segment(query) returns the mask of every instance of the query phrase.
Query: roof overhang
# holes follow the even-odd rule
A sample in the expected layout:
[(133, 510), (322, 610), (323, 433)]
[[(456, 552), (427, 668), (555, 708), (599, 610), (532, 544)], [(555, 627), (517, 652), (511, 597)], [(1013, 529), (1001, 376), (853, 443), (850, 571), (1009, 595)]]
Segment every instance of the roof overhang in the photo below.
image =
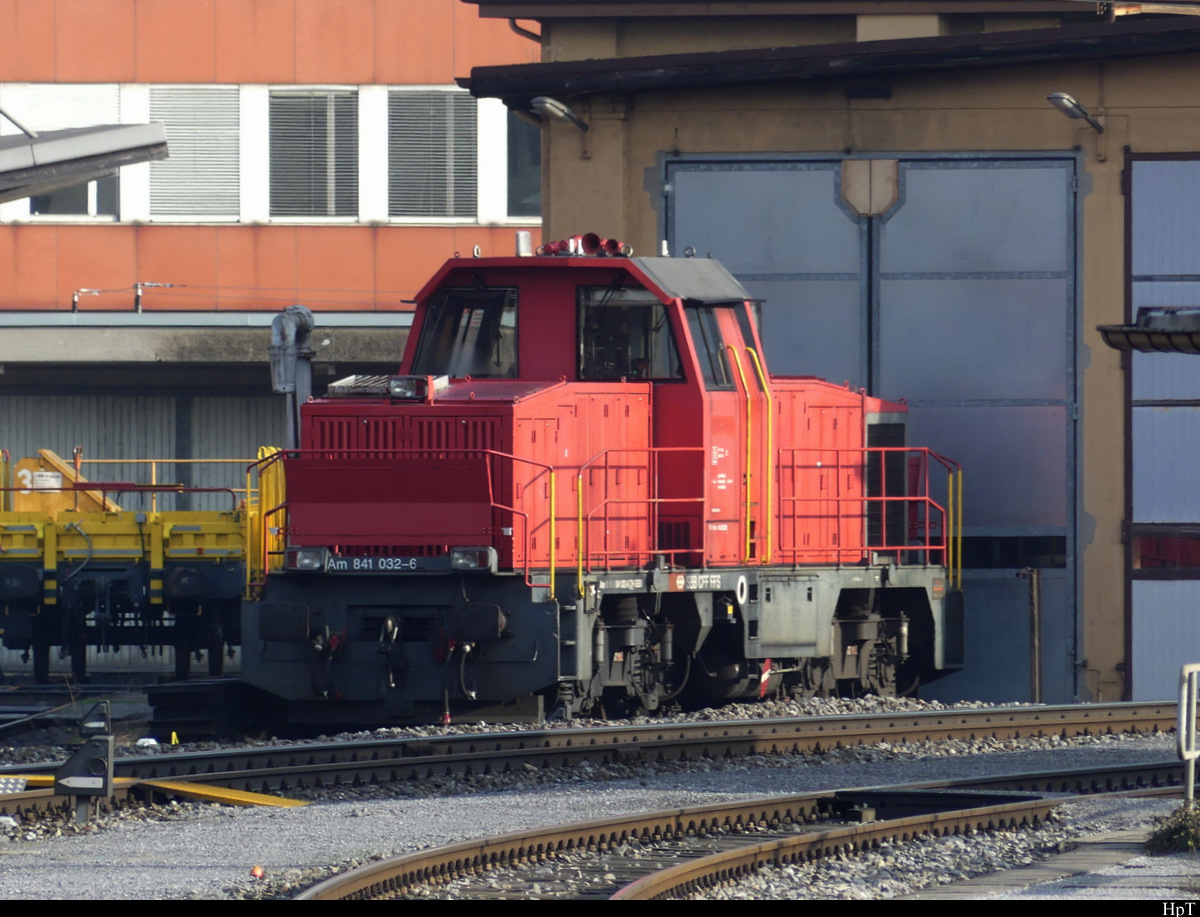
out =
[(579, 19), (654, 17), (732, 17), (816, 15), (970, 14), (1003, 15), (1038, 13), (1079, 13), (1081, 1), (1098, 9), (1103, 3), (1084, 0), (464, 0), (479, 7), (480, 16), (487, 18), (513, 18), (545, 21)]
[(114, 174), (121, 166), (167, 158), (166, 136), (162, 123), (109, 125), (40, 132), (35, 137), (22, 134), (0, 136), (0, 202), (49, 193), (69, 186)]
[(1044, 63), (1135, 57), (1200, 51), (1200, 20), (1190, 16), (1139, 21), (1119, 20), (1114, 23), (992, 33), (773, 48), (482, 67), (473, 68), (471, 78), (458, 81), (475, 96), (501, 98), (509, 107), (527, 111), (530, 99), (541, 94), (568, 97), (590, 94), (703, 89), (811, 80), (848, 79), (982, 69)]

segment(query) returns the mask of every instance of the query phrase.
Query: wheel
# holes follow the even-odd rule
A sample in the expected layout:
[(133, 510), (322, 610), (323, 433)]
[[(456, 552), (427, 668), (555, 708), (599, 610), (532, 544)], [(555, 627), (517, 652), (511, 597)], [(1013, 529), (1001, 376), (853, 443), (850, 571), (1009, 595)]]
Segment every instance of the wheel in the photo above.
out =
[(185, 627), (180, 627), (177, 621), (176, 627), (179, 632), (175, 643), (174, 676), (177, 681), (184, 681), (189, 678), (191, 665), (190, 652), (190, 642)]
[(31, 647), (35, 683), (42, 685), (49, 684), (50, 680), (50, 658), (51, 644), (47, 640), (35, 638)]
[(860, 682), (865, 692), (874, 694), (881, 697), (895, 697), (897, 692), (897, 672), (890, 644), (887, 640), (875, 640), (870, 643), (869, 651), (865, 644), (860, 650)]
[(803, 700), (821, 696), (837, 696), (837, 683), (833, 676), (832, 667), (828, 658), (806, 659), (800, 668), (796, 679), (788, 684), (792, 697), (798, 700)]
[(88, 684), (87, 667), (87, 645), (83, 643), (71, 643), (69, 650), (70, 654), (72, 679), (78, 684)]
[(208, 656), (207, 660), (208, 674), (213, 677), (222, 676), (224, 667), (224, 638), (222, 630), (219, 625), (214, 625), (211, 632), (208, 647)]

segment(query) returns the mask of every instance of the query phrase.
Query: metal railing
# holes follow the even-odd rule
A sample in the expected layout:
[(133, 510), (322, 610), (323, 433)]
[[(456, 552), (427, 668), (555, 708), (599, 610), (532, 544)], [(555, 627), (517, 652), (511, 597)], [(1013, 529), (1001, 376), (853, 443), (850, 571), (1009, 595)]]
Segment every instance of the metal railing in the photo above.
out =
[[(627, 556), (632, 553), (647, 560), (655, 554), (672, 558), (704, 551), (703, 508), (699, 518), (700, 539), (698, 544), (681, 547), (666, 548), (659, 544), (659, 507), (669, 504), (706, 504), (705, 496), (677, 497), (656, 496), (659, 479), (660, 456), (692, 453), (703, 456), (705, 447), (640, 447), (602, 450), (582, 465), (577, 474), (577, 521), (579, 536), (577, 575), (581, 582), (584, 571), (592, 572), (594, 558), (608, 570), (608, 558)], [(626, 505), (647, 507), (645, 547), (631, 551), (626, 548), (610, 549), (608, 543), (611, 520), (609, 508)], [(648, 476), (646, 497), (623, 498), (609, 496), (610, 471), (645, 470)], [(589, 509), (585, 509), (585, 473), (603, 469), (603, 490), (598, 501)], [(589, 533), (592, 521), (600, 514), (605, 534), (604, 545), (598, 550), (592, 549)], [(622, 465), (616, 468), (608, 463), (612, 455), (646, 454), (647, 458), (645, 465)]]
[[(260, 495), (249, 507), (252, 521), (250, 587), (261, 586), (269, 572), (281, 568), (289, 531), (286, 471), (287, 459), (320, 458), (428, 459), (487, 458), (478, 470), (485, 474), (489, 510), (511, 518), (512, 558), (529, 586), (547, 588), (553, 599), (559, 558), (558, 534), (565, 508), (558, 505), (557, 476), (569, 470), (575, 474), (576, 574), (580, 582), (587, 571), (647, 562), (657, 555), (676, 561), (705, 552), (707, 541), (703, 446), (651, 447), (603, 449), (576, 469), (564, 469), (496, 450), (479, 448), (341, 449), (320, 448), (267, 451), (247, 467), (247, 492)], [(744, 544), (749, 563), (857, 563), (872, 552), (893, 555), (896, 563), (935, 563), (949, 567), (951, 584), (961, 584), (961, 470), (956, 463), (928, 449), (882, 447), (838, 450), (777, 449), (769, 478), (778, 481), (765, 489), (771, 504), (766, 510), (767, 544), (758, 557)], [(701, 493), (662, 495), (662, 462), (673, 456), (695, 456), (696, 483)], [(819, 469), (839, 480), (848, 472), (859, 482), (854, 494), (789, 492), (782, 479), (789, 478), (795, 491), (806, 489), (802, 477)], [(888, 455), (900, 455), (918, 459), (916, 466), (906, 462), (904, 493), (887, 493)], [(817, 522), (830, 526), (822, 543), (808, 548), (795, 543), (797, 529)], [(945, 506), (929, 496), (931, 464), (945, 469), (948, 493)], [(890, 506), (904, 509), (903, 537), (897, 543), (888, 536)], [(879, 495), (868, 495), (867, 457), (879, 455)], [(680, 538), (664, 537), (664, 510), (689, 506), (695, 510), (666, 515), (665, 522), (679, 521)], [(535, 533), (547, 530), (550, 544), (545, 556), (533, 549)], [(535, 583), (536, 554), (548, 562), (547, 580)], [(497, 478), (508, 465), (506, 488), (511, 484), (512, 496), (497, 494)], [(356, 532), (320, 532), (331, 545)], [(880, 520), (878, 540), (867, 538), (871, 514)], [(542, 480), (546, 496), (531, 499), (525, 495)], [(518, 480), (518, 465), (534, 471), (528, 480)], [(790, 530), (793, 544), (775, 544)]]
[(1194, 780), (1196, 759), (1200, 756), (1200, 747), (1197, 747), (1197, 688), (1200, 681), (1200, 664), (1189, 664), (1182, 667), (1180, 677), (1177, 730), (1178, 753), (1185, 766), (1185, 806), (1190, 807), (1194, 804)]
[[(778, 451), (776, 469), (780, 480), (779, 512), (781, 527), (790, 538), (776, 547), (781, 558), (795, 563), (824, 561), (856, 564), (873, 553), (895, 555), (898, 562), (918, 554), (918, 562), (945, 565), (954, 586), (961, 584), (961, 470), (957, 463), (927, 448), (893, 447), (866, 447), (857, 449), (786, 448)], [(918, 462), (915, 492), (887, 493), (888, 455), (903, 455)], [(931, 461), (946, 470), (948, 494), (945, 507), (931, 497), (929, 473)], [(900, 541), (890, 540), (888, 507), (901, 507), (908, 514), (903, 524), (905, 535)], [(833, 526), (821, 544), (805, 546), (802, 537), (804, 526), (823, 524)], [(869, 494), (868, 457), (879, 455), (879, 494)], [(867, 530), (872, 515), (879, 519), (879, 540), (872, 541)], [(910, 475), (910, 466), (906, 463), (905, 476)], [(802, 480), (810, 475), (815, 481)]]
[[(276, 450), (247, 466), (247, 477), (257, 475), (260, 481), (274, 473), (285, 478), (287, 460), (307, 457), (341, 459), (354, 458), (421, 459), (444, 460), (451, 457), (499, 459), (510, 463), (510, 472), (519, 464), (539, 471), (521, 485), (529, 489), (545, 472), (550, 510), (544, 520), (531, 520), (529, 511), (498, 501), (496, 493), (494, 462), (484, 462), (489, 509), (512, 515), (512, 521), (521, 520), (522, 536), (518, 542), (515, 524), (512, 531), (514, 556), (518, 543), (526, 585), (532, 588), (546, 588), (551, 599), (555, 597), (555, 572), (557, 568), (557, 547), (556, 514), (557, 487), (556, 470), (550, 465), (491, 449), (437, 447), (414, 449), (389, 449), (367, 448), (343, 449), (296, 449)], [(258, 566), (262, 579), (249, 583), (251, 588), (263, 586), (267, 572), (280, 569), (290, 527), (287, 517), (289, 506), (283, 483), (271, 493), (281, 499), (271, 506), (264, 497), (260, 505), (256, 543), (263, 546), (262, 563)], [(548, 530), (548, 576), (545, 582), (535, 582), (531, 547), (533, 535), (544, 523)], [(355, 534), (351, 532), (321, 532), (321, 537), (331, 540)], [(273, 528), (268, 521), (282, 513), (284, 521)], [(513, 479), (515, 493), (515, 473)]]
[[(253, 495), (248, 482), (245, 489), (238, 487), (197, 487), (176, 482), (168, 483), (159, 481), (160, 469), (183, 466), (213, 466), (226, 465), (231, 466), (236, 477), (237, 470), (246, 466), (248, 459), (184, 458), (150, 459), (92, 459), (80, 458), (76, 466), (130, 466), (147, 469), (149, 478), (140, 490), (151, 494), (150, 512), (157, 512), (157, 493), (197, 493), (218, 491), (239, 494), (248, 504)], [(103, 482), (85, 481), (86, 486), (74, 488), (83, 491), (102, 491), (106, 488)], [(138, 488), (130, 487), (110, 487), (115, 492), (134, 492)]]

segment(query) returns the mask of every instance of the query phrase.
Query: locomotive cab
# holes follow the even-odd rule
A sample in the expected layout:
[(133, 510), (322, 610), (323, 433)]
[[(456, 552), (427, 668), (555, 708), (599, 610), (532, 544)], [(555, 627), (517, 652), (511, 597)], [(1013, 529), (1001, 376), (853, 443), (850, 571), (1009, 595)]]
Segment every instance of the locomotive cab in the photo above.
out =
[(411, 334), (397, 376), (344, 379), (301, 409), (301, 442), (260, 464), (260, 474), (282, 470), (287, 498), (265, 512), (280, 540), (259, 601), (245, 606), (245, 679), (286, 701), (293, 721), (364, 723), (624, 710), (782, 693), (892, 691), (962, 665), (961, 603), (953, 586), (954, 515), (931, 494), (956, 480), (953, 462), (903, 444), (905, 407), (809, 377), (773, 378), (765, 365), (751, 296), (719, 263), (705, 259), (590, 257), (572, 253), (535, 257), (450, 259), (418, 295)]

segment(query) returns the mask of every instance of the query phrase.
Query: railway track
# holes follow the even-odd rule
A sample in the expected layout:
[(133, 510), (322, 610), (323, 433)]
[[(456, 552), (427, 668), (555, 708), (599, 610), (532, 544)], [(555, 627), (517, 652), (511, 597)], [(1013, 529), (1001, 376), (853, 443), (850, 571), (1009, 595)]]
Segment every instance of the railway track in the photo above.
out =
[[(1071, 770), (919, 784), (726, 803), (538, 829), (451, 845), (382, 861), (321, 882), (296, 897), (305, 900), (362, 900), (437, 897), (441, 888), (452, 887), (454, 898), (541, 897), (620, 900), (673, 898), (737, 879), (768, 865), (805, 862), (929, 836), (956, 835), (1042, 823), (1050, 811), (1070, 797), (1036, 795), (996, 798), (996, 789), (1027, 790), (1032, 787), (1074, 788), (1076, 792), (1177, 793), (1183, 769), (1178, 762), (1157, 762), (1137, 768)], [(555, 861), (564, 866), (555, 875), (532, 878), (520, 868)], [(831, 813), (849, 816), (856, 812), (868, 823), (828, 822)]]
[[(1175, 726), (1176, 704), (1121, 703), (1046, 707), (1005, 707), (823, 717), (809, 717), (595, 728), (571, 728), (280, 745), (118, 758), (113, 768), (123, 791), (151, 795), (155, 790), (138, 788), (156, 781), (182, 781), (243, 792), (282, 793), (340, 785), (377, 784), (445, 777), (502, 774), (524, 769), (566, 767), (587, 762), (594, 766), (731, 758), (763, 754), (809, 754), (862, 745), (989, 738), (1001, 740), (1034, 737), (1166, 732)], [(0, 795), (0, 814), (17, 815), (49, 811), (68, 802), (48, 790)], [(57, 765), (0, 767), (0, 776), (52, 774)]]

